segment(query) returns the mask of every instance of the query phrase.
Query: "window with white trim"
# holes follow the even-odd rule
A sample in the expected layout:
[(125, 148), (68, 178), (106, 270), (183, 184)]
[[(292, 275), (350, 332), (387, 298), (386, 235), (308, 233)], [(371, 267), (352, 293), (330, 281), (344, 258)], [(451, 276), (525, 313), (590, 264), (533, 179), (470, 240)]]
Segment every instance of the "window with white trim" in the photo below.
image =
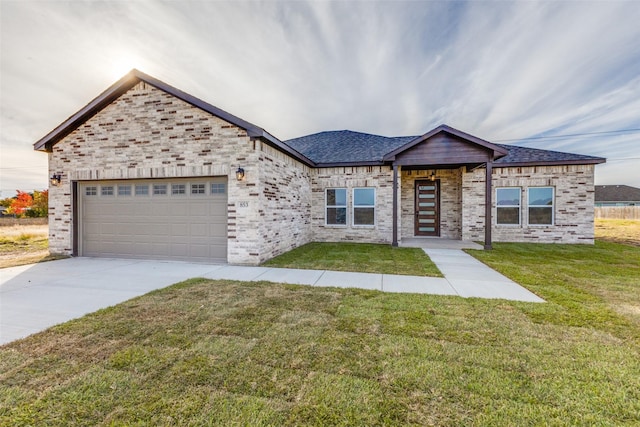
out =
[(521, 188), (519, 187), (496, 188), (496, 224), (501, 225), (520, 225), (521, 211)]
[(95, 186), (90, 186), (85, 188), (85, 195), (88, 196), (96, 196), (97, 194), (97, 187)]
[(353, 210), (352, 217), (354, 226), (371, 226), (375, 225), (375, 188), (353, 188)]
[(326, 189), (325, 196), (325, 225), (337, 225), (346, 226), (347, 222), (347, 192), (346, 188), (333, 188), (329, 189)]
[(554, 187), (530, 187), (528, 190), (528, 225), (553, 225), (554, 221)]

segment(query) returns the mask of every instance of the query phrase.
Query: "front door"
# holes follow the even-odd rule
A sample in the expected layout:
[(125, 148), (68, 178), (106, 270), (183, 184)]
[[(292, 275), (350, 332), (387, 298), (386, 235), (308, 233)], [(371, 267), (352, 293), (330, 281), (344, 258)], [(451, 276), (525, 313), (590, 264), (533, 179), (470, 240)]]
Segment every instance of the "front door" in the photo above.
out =
[(439, 212), (440, 198), (439, 194), (440, 180), (432, 181), (428, 180), (415, 181), (415, 236), (440, 236), (440, 217)]

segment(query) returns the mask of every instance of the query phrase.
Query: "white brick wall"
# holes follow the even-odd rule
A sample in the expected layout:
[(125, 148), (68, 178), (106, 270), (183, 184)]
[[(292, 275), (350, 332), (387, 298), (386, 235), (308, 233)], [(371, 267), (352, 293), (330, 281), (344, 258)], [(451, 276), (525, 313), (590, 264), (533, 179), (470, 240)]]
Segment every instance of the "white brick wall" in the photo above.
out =
[[(72, 223), (71, 180), (129, 179), (206, 176), (228, 176), (228, 262), (240, 264), (254, 264), (309, 240), (310, 233), (302, 218), (309, 215), (308, 168), (256, 140), (251, 140), (245, 131), (149, 85), (141, 82), (98, 113), (55, 145), (49, 156), (50, 173), (63, 173), (62, 186), (50, 188), (50, 250), (54, 253), (70, 254), (72, 250)], [(270, 197), (268, 187), (274, 184), (278, 187), (287, 187), (298, 194), (280, 195), (280, 206), (276, 208), (276, 200)], [(246, 170), (245, 180), (238, 182), (234, 174), (239, 165)], [(291, 220), (273, 221), (277, 211), (282, 211)], [(295, 222), (299, 227), (292, 227), (290, 222)]]
[[(496, 242), (506, 242), (583, 243), (592, 244), (594, 240), (594, 165), (567, 165), (562, 166), (513, 167), (509, 168), (494, 168), (492, 178), (493, 193), (492, 218), (492, 240)], [(484, 240), (484, 200), (485, 170), (479, 169), (471, 173), (463, 174), (463, 240)], [(527, 187), (555, 187), (554, 226), (528, 225)], [(519, 226), (496, 225), (495, 191), (497, 187), (522, 187), (521, 223)]]
[[(349, 241), (387, 243), (392, 241), (393, 172), (390, 166), (347, 167), (311, 169), (260, 141), (250, 139), (245, 131), (151, 86), (141, 82), (57, 143), (49, 155), (49, 174), (62, 173), (62, 186), (49, 188), (50, 250), (54, 253), (71, 254), (73, 233), (71, 181), (176, 177), (222, 176), (228, 177), (228, 262), (238, 264), (255, 264), (311, 241)], [(495, 241), (517, 241), (593, 243), (593, 165), (494, 169), (493, 237)], [(441, 236), (453, 239), (484, 240), (484, 168), (468, 173), (464, 168), (435, 171), (441, 182)], [(555, 222), (554, 226), (526, 226), (526, 198), (523, 199), (523, 225), (516, 227), (495, 226), (495, 187), (519, 186), (525, 189), (530, 186), (552, 186), (556, 189)], [(399, 239), (413, 236), (414, 185), (416, 179), (426, 178), (431, 171), (402, 171), (400, 177)], [(352, 190), (355, 186), (376, 188), (376, 223), (374, 227), (353, 226), (351, 221), (353, 201)], [(346, 227), (325, 226), (325, 188), (348, 188), (348, 223)], [(235, 169), (240, 166), (246, 170), (244, 181), (235, 180)]]
[[(311, 211), (312, 240), (329, 242), (348, 241), (375, 243), (392, 243), (392, 231), (393, 171), (389, 166), (365, 166), (359, 167), (321, 168), (312, 170), (311, 177), (312, 202)], [(357, 187), (376, 187), (376, 226), (352, 226), (352, 211), (353, 203), (352, 190)], [(347, 188), (347, 226), (342, 226), (325, 225), (325, 192), (326, 188)]]

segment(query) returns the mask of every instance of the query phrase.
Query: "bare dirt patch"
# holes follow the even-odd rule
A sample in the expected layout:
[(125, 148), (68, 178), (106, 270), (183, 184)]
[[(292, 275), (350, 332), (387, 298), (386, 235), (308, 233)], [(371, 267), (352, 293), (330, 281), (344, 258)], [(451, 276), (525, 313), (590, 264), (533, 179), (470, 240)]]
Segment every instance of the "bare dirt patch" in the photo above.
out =
[(64, 256), (50, 255), (48, 248), (48, 225), (27, 224), (25, 225), (12, 225), (0, 227), (0, 268), (3, 268), (46, 261), (61, 258)]
[(608, 219), (595, 219), (595, 235), (596, 239), (618, 243), (621, 243), (636, 246), (640, 246), (640, 220)]

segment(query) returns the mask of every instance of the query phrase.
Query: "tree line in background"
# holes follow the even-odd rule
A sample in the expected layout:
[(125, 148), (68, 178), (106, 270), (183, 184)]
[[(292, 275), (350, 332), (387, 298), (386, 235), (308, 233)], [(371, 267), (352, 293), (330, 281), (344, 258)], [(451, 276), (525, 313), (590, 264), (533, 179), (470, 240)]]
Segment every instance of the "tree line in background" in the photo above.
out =
[(17, 189), (17, 195), (11, 198), (0, 199), (0, 205), (7, 209), (2, 213), (5, 215), (11, 215), (20, 218), (27, 218), (47, 217), (48, 213), (48, 190), (39, 191), (35, 190), (31, 193), (23, 192)]

